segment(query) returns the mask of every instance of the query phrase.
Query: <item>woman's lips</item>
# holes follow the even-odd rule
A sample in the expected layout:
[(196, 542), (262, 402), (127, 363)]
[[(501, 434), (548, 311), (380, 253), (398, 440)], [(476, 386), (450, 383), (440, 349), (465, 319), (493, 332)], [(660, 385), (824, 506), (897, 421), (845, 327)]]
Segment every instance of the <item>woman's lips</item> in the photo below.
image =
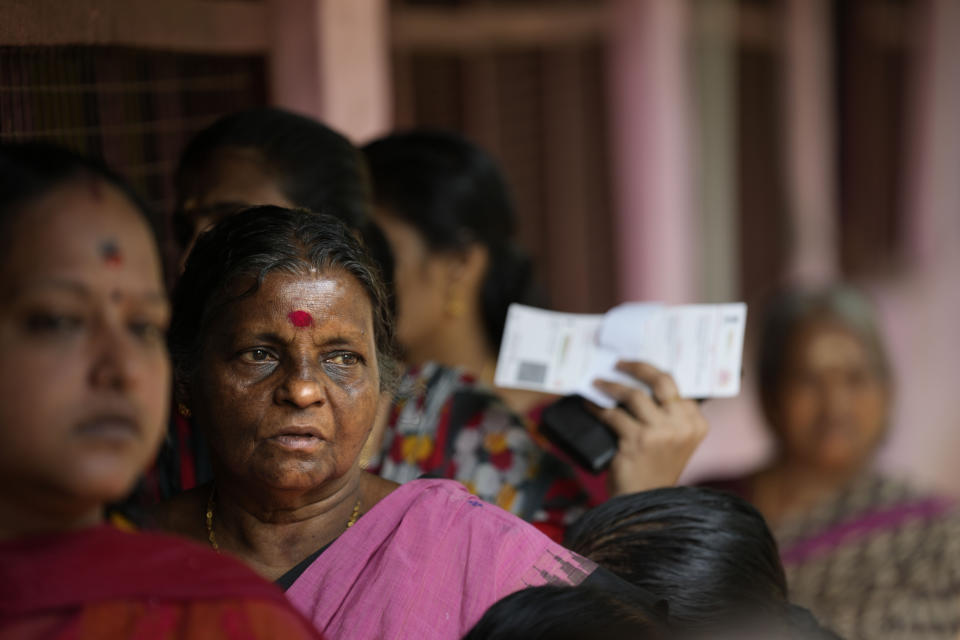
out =
[(323, 440), (319, 437), (314, 435), (306, 434), (283, 433), (269, 438), (269, 440), (282, 447), (294, 450), (308, 450), (319, 447)]
[(141, 430), (137, 422), (129, 417), (108, 415), (95, 417), (84, 421), (78, 425), (77, 432), (81, 437), (113, 443), (119, 443), (139, 439)]

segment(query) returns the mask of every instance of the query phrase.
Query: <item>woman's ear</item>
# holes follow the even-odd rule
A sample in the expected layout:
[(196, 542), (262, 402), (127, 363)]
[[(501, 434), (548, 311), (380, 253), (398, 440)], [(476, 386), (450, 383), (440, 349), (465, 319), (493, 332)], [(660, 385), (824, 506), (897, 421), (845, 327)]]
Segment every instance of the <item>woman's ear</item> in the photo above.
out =
[(446, 257), (448, 283), (452, 286), (469, 287), (478, 286), (482, 283), (487, 271), (489, 256), (489, 250), (483, 245), (475, 243), (461, 250), (449, 252)]
[(473, 311), (479, 304), (480, 293), (487, 270), (489, 258), (489, 250), (483, 245), (475, 243), (462, 250), (449, 252), (444, 258), (446, 287), (444, 311), (451, 317), (459, 317)]

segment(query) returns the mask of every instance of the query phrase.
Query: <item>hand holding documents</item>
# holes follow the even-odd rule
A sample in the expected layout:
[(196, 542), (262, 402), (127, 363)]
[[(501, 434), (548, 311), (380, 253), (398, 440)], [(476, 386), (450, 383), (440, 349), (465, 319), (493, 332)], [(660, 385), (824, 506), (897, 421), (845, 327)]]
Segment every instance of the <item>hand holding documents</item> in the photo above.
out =
[(747, 306), (742, 303), (673, 306), (655, 303), (625, 303), (602, 315), (561, 313), (515, 304), (510, 307), (495, 376), (496, 386), (533, 390), (559, 395), (578, 394), (603, 407), (612, 407), (615, 401), (594, 388), (593, 380), (606, 379), (637, 387), (638, 381), (614, 369), (619, 360), (633, 360), (646, 362), (671, 374), (683, 398), (731, 397), (739, 394), (741, 365)]

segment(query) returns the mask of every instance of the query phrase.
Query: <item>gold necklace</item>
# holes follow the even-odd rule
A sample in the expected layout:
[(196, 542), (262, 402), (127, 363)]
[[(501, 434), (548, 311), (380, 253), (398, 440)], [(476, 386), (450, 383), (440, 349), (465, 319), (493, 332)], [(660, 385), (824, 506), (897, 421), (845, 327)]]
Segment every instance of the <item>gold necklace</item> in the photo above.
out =
[[(205, 520), (209, 543), (214, 550), (219, 553), (219, 547), (216, 538), (213, 525), (215, 502), (215, 487), (211, 486), (211, 491), (208, 498), (205, 516)], [(352, 514), (346, 524), (346, 529), (351, 528), (359, 518), (360, 512), (361, 499), (358, 498), (353, 508)]]

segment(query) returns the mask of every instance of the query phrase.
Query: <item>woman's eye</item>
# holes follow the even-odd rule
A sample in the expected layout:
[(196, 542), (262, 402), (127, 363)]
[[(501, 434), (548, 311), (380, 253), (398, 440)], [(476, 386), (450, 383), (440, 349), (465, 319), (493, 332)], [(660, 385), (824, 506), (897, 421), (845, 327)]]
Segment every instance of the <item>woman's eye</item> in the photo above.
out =
[(128, 324), (130, 332), (138, 338), (147, 341), (159, 341), (165, 339), (165, 331), (163, 327), (156, 323), (149, 321), (135, 321)]
[(262, 348), (256, 348), (243, 352), (241, 355), (242, 359), (248, 362), (259, 363), (271, 361), (275, 359), (271, 353), (267, 350)]
[(83, 318), (79, 316), (44, 312), (39, 312), (28, 315), (26, 325), (29, 331), (33, 333), (44, 334), (53, 334), (68, 333), (76, 330), (82, 327), (83, 323)]
[(357, 354), (346, 352), (348, 353), (338, 353), (331, 356), (326, 359), (327, 362), (335, 365), (350, 366), (359, 364), (361, 360)]

